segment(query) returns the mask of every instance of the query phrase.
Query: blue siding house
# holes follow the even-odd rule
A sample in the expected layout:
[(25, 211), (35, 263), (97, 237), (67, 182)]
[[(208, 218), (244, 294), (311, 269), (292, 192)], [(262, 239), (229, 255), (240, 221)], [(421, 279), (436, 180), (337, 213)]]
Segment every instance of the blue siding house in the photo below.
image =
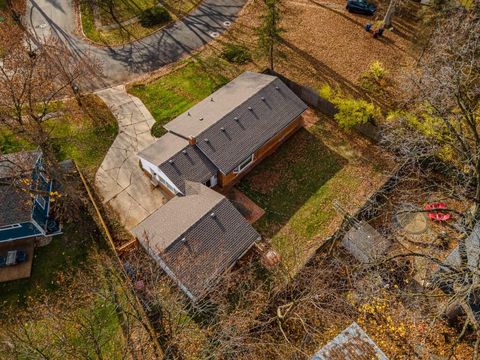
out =
[(57, 221), (51, 216), (51, 193), (54, 185), (52, 180), (48, 178), (44, 170), (42, 154), (40, 151), (26, 151), (0, 156), (0, 243), (20, 239), (51, 236), (61, 233), (61, 229)]

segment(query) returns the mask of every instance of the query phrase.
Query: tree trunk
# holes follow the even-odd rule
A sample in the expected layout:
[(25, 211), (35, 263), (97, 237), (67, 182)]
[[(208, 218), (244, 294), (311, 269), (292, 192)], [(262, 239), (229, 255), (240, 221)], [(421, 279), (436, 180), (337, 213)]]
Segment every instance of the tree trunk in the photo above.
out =
[(274, 70), (274, 66), (273, 51), (273, 38), (270, 42), (269, 49), (269, 57), (270, 69), (273, 73)]
[(392, 26), (392, 21), (395, 9), (396, 1), (397, 0), (391, 0), (388, 8), (383, 21), (384, 25), (384, 28), (391, 28)]
[(474, 197), (475, 204), (474, 217), (471, 225), (473, 229), (473, 227), (479, 220), (480, 222), (480, 173), (478, 169), (477, 168), (477, 173), (475, 177), (476, 182), (475, 185), (475, 199)]

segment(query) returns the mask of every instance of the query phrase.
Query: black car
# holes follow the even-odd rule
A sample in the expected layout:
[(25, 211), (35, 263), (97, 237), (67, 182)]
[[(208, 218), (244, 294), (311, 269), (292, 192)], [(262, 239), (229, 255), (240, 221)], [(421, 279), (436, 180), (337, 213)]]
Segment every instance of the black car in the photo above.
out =
[(346, 9), (350, 12), (360, 13), (361, 14), (372, 15), (374, 14), (376, 10), (376, 6), (375, 5), (364, 0), (348, 0), (347, 2)]

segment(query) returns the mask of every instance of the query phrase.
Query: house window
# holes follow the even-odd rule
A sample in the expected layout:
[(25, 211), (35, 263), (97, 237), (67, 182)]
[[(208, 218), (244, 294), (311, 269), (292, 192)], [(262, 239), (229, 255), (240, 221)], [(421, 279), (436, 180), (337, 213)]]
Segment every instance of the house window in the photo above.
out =
[(174, 194), (176, 193), (174, 188), (168, 183), (166, 183), (167, 188)]
[(246, 168), (253, 162), (254, 157), (253, 153), (251, 156), (246, 159), (232, 171), (235, 173), (239, 173), (243, 171)]
[(46, 202), (43, 196), (39, 195), (36, 195), (36, 199), (35, 197), (37, 203), (39, 204), (42, 209), (45, 209), (46, 203)]
[(12, 224), (10, 225), (1, 226), (0, 228), (0, 231), (8, 230), (18, 228), (22, 227), (21, 226), (20, 224)]

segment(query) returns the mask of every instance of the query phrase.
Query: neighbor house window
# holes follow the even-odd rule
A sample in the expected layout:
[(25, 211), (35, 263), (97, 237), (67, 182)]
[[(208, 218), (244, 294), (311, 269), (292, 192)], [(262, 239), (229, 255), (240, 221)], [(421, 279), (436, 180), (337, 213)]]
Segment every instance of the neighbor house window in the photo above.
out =
[(1, 226), (0, 228), (0, 231), (13, 229), (18, 228), (22, 227), (21, 226), (20, 224), (12, 224), (10, 225)]
[(36, 202), (40, 205), (42, 209), (45, 209), (46, 203), (46, 202), (43, 196), (39, 195), (36, 195)]
[(246, 168), (253, 162), (254, 157), (253, 153), (251, 156), (246, 159), (239, 165), (235, 168), (233, 172), (235, 173), (239, 173), (243, 171)]

